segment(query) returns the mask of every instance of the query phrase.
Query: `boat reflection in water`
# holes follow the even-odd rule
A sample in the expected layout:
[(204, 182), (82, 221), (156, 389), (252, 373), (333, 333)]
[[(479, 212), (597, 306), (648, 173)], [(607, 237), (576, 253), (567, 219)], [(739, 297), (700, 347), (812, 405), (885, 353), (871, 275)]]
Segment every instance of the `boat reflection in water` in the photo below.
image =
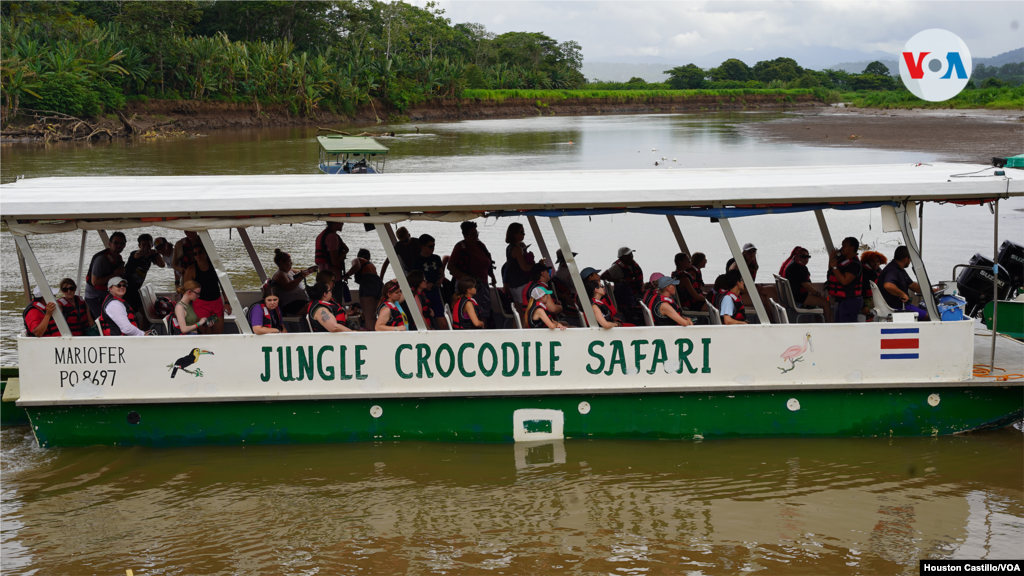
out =
[[(916, 574), (920, 558), (1007, 558), (1018, 554), (1024, 531), (1021, 493), (1024, 440), (1013, 428), (986, 433), (932, 438), (673, 441), (557, 441), (526, 444), (455, 444), (404, 442), (315, 445), (171, 448), (93, 448), (34, 452), (29, 458), (47, 459), (26, 472), (5, 473), (5, 515), (35, 518), (31, 525), (5, 531), (5, 566), (27, 566), (54, 573), (113, 572), (129, 567), (171, 572), (186, 566), (194, 573), (425, 573), (432, 572), (528, 574), (557, 573), (734, 574), (738, 572), (840, 574)], [(3, 453), (10, 454), (13, 441), (6, 430)]]

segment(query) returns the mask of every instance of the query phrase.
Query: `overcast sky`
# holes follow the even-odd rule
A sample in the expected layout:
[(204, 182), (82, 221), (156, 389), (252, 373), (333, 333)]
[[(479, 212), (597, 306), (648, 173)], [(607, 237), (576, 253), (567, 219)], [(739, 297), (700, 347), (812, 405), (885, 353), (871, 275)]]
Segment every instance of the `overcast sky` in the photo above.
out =
[(444, 0), (439, 3), (453, 23), (478, 22), (497, 34), (512, 31), (541, 31), (560, 41), (574, 39), (581, 43), (586, 60), (674, 61), (699, 63), (700, 57), (725, 51), (812, 56), (818, 47), (867, 53), (878, 51), (896, 54), (913, 34), (929, 28), (944, 28), (961, 36), (975, 57), (989, 57), (1024, 46), (1024, 3), (1019, 0), (1002, 2), (964, 1), (921, 2), (799, 1), (795, 2), (669, 1), (514, 1)]

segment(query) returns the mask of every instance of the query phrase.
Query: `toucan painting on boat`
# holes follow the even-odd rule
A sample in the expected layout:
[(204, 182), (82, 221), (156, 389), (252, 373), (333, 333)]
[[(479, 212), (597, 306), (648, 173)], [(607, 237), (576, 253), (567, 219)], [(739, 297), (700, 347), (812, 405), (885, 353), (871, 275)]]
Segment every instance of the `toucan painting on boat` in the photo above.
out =
[(172, 369), (171, 378), (174, 378), (179, 369), (186, 373), (198, 376), (202, 376), (202, 372), (197, 368), (194, 370), (187, 369), (197, 362), (201, 355), (208, 354), (213, 355), (213, 352), (202, 350), (198, 348), (194, 348), (189, 353), (175, 361), (172, 365), (167, 366)]

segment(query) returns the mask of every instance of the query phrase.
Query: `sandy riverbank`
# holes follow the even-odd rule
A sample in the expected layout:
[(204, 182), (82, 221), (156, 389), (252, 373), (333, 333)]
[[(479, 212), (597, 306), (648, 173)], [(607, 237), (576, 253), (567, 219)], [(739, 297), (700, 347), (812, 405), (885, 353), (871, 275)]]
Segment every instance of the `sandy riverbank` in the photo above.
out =
[(889, 110), (842, 108), (821, 108), (799, 112), (791, 117), (769, 122), (745, 124), (741, 129), (745, 135), (817, 146), (886, 149), (903, 151), (914, 150), (937, 154), (940, 160), (988, 164), (993, 156), (1004, 156), (1024, 153), (1024, 112), (1003, 110)]

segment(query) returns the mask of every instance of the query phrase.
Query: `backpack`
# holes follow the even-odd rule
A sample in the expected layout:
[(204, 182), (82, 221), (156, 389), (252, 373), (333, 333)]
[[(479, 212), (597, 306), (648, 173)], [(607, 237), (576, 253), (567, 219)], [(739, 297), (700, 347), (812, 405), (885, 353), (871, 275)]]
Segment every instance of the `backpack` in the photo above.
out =
[(154, 304), (154, 310), (157, 316), (162, 319), (174, 313), (175, 302), (166, 296), (162, 296), (157, 298)]

